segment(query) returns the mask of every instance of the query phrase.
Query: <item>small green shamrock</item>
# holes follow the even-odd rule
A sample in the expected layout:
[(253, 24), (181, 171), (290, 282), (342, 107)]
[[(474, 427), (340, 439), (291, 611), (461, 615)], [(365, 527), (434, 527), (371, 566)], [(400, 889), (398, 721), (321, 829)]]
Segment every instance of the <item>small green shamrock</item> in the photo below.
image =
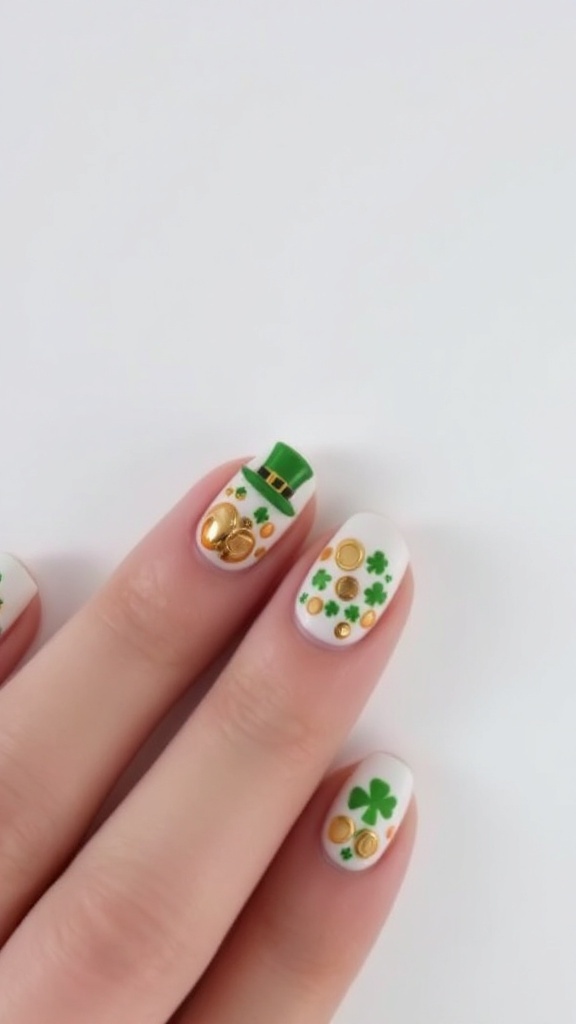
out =
[(325, 590), (332, 577), (325, 569), (319, 569), (315, 574), (312, 580), (312, 585), (321, 591)]
[(366, 807), (366, 810), (361, 819), (368, 825), (372, 826), (376, 825), (379, 813), (385, 819), (390, 819), (397, 804), (397, 798), (392, 795), (390, 784), (379, 778), (372, 778), (367, 791), (360, 787), (354, 787), (350, 794), (348, 805), (351, 810)]
[(262, 506), (255, 510), (253, 516), (256, 523), (261, 524), (266, 523), (269, 519), (269, 512), (266, 507)]
[(338, 614), (339, 610), (339, 605), (335, 601), (331, 600), (326, 603), (325, 608), (325, 612), (326, 616), (330, 617)]
[(304, 605), (307, 601), (309, 597), (308, 593), (304, 592), (299, 596), (299, 602)]
[(247, 490), (245, 487), (241, 486), (236, 489), (235, 493), (235, 497), (240, 500), (242, 500), (246, 498), (247, 494)]
[(384, 604), (388, 596), (381, 582), (378, 581), (364, 590), (364, 595), (366, 602), (369, 606), (373, 606), (377, 604)]
[(392, 582), (393, 578), (393, 576), (391, 575), (386, 575), (385, 578), (385, 580), (388, 584)]
[(353, 856), (353, 853), (349, 846), (341, 849), (340, 854), (341, 858), (345, 861), (351, 860)]
[(346, 618), (353, 623), (357, 622), (360, 616), (360, 610), (357, 605), (351, 605), (345, 609), (344, 614)]
[(367, 571), (370, 573), (374, 573), (377, 575), (382, 575), (385, 571), (389, 564), (388, 560), (385, 555), (381, 550), (377, 550), (366, 559)]

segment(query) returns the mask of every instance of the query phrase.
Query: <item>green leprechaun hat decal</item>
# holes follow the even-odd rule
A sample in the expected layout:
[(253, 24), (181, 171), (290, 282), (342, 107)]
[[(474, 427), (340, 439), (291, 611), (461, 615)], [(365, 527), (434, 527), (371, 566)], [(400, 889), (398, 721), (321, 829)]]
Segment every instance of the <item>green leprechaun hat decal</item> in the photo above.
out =
[(295, 516), (295, 511), (289, 500), (298, 488), (313, 476), (313, 470), (304, 458), (296, 451), (284, 443), (278, 442), (275, 446), (263, 465), (256, 471), (248, 466), (243, 467), (242, 471), (245, 477), (258, 492), (280, 511), (288, 516)]

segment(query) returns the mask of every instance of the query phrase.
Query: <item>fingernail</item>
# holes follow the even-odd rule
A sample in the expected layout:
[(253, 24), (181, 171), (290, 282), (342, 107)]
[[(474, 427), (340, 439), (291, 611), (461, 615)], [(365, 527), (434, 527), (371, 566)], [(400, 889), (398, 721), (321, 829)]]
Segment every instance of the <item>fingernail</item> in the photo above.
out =
[(196, 538), (199, 549), (210, 561), (226, 569), (235, 570), (247, 568), (261, 560), (292, 524), (310, 499), (315, 489), (314, 473), (307, 461), (294, 449), (279, 441), (263, 458), (257, 458), (244, 465), (214, 499), (199, 522)]
[(303, 629), (320, 641), (335, 646), (344, 646), (358, 642), (374, 628), (399, 587), (409, 562), (408, 550), (402, 537), (389, 520), (371, 513), (359, 513), (350, 518), (328, 543), (304, 580), (296, 598), (296, 617)]
[(0, 636), (11, 627), (24, 611), (38, 591), (37, 585), (23, 565), (10, 554), (0, 552)]
[(413, 790), (413, 779), (411, 771), (402, 761), (383, 753), (374, 753), (361, 762), (338, 794), (326, 819), (322, 834), (322, 845), (329, 859), (334, 863), (350, 871), (363, 871), (378, 862), (392, 842), (408, 808)]

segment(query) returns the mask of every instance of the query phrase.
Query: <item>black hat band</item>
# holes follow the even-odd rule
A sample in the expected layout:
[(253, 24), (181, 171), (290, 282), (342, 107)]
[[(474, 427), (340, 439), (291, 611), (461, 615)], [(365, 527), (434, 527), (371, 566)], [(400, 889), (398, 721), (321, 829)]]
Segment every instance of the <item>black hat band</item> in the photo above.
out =
[(284, 480), (276, 473), (265, 465), (258, 468), (258, 475), (262, 477), (270, 487), (271, 487), (280, 494), (287, 498), (293, 497), (294, 491), (285, 480)]

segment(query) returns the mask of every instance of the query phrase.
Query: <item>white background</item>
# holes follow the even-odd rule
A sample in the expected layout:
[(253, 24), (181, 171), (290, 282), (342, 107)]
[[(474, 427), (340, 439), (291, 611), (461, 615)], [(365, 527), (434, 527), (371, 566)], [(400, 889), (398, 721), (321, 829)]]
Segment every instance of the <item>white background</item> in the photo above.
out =
[(335, 523), (360, 506), (385, 511), (403, 527), (411, 548), (419, 594), (406, 638), (345, 753), (382, 745), (408, 759), (416, 773), (422, 827), (413, 868), (392, 919), (336, 1020), (341, 1024), (571, 1024), (576, 1015), (573, 969), (574, 934), (576, 653), (575, 604), (576, 167), (575, 96), (576, 10), (571, 0), (416, 0), (404, 3), (247, 0), (102, 0), (97, 4), (4, 0), (0, 13), (1, 424), (0, 543), (29, 561), (40, 580), (47, 607), (47, 636), (105, 576), (120, 555), (202, 472), (221, 459), (261, 449), (280, 437), (304, 449), (318, 469), (321, 525)]

